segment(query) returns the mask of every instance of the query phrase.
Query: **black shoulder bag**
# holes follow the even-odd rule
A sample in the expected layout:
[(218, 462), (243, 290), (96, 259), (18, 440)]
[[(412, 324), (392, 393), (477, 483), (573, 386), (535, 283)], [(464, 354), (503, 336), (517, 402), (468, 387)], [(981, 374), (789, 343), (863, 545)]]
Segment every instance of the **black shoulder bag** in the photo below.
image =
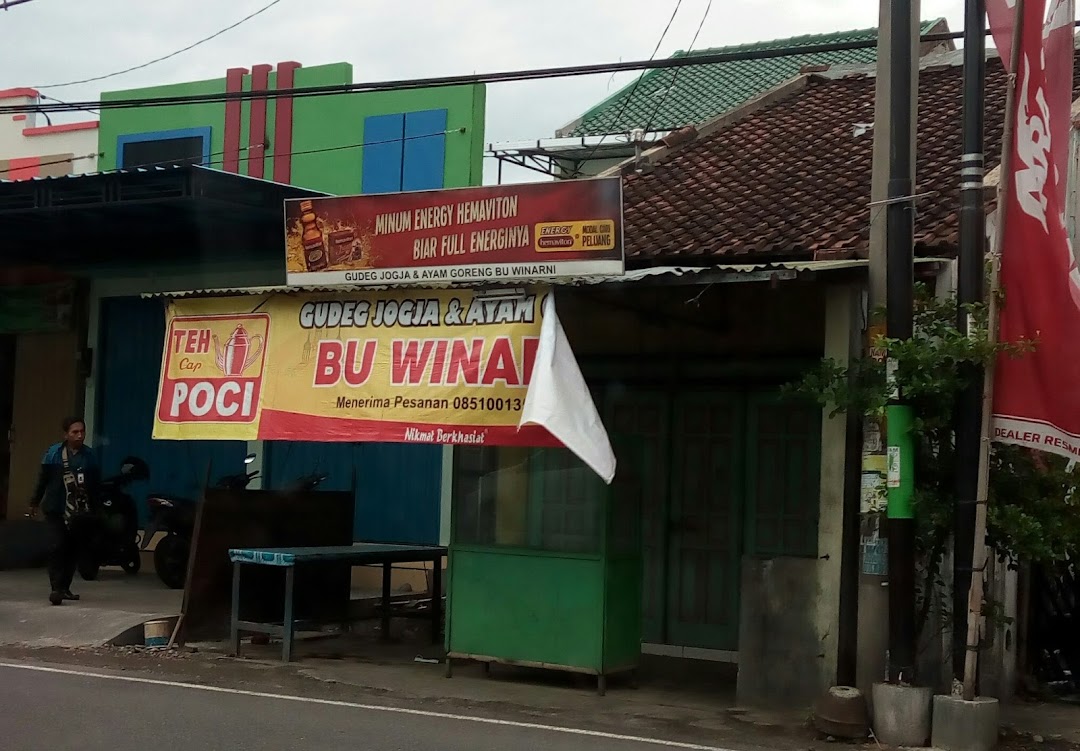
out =
[(66, 446), (62, 448), (63, 482), (66, 496), (64, 514), (64, 523), (70, 528), (76, 521), (89, 513), (89, 501), (86, 489), (83, 484), (79, 482), (75, 474), (70, 467), (68, 450)]

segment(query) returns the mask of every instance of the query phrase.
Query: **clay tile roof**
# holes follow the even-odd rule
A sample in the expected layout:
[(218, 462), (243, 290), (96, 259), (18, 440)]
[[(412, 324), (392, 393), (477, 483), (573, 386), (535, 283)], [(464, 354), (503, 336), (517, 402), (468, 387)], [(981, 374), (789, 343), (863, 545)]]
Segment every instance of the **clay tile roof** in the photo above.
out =
[[(649, 71), (592, 108), (576, 120), (558, 131), (559, 136), (593, 136), (628, 133), (637, 127), (659, 131), (673, 130), (686, 125), (698, 124), (731, 110), (798, 74), (806, 66), (828, 67), (873, 63), (877, 56), (876, 48), (871, 47), (710, 64), (683, 68), (677, 73), (672, 69), (657, 69)], [(786, 47), (822, 45), (847, 42), (874, 42), (878, 31), (872, 28), (803, 36), (724, 47), (677, 52), (671, 57), (696, 57), (717, 53), (762, 51)], [(922, 22), (921, 34), (948, 31), (944, 18)], [(926, 43), (924, 53), (941, 43)]]
[[(872, 158), (875, 78), (866, 74), (833, 79), (810, 76), (803, 87), (742, 117), (726, 116), (733, 122), (680, 147), (658, 153), (655, 167), (638, 175), (632, 167), (624, 168), (627, 257), (632, 260), (722, 260), (726, 262), (800, 260), (865, 256), (868, 249)], [(951, 65), (921, 70), (917, 142), (916, 193), (935, 193), (918, 200), (915, 231), (916, 251), (925, 254), (949, 254), (957, 246), (959, 193), (958, 162), (961, 153), (962, 67)], [(999, 59), (988, 60), (986, 110), (986, 172), (997, 166), (1000, 157), (1006, 76)], [(1074, 100), (1080, 95), (1080, 68), (1074, 78)]]

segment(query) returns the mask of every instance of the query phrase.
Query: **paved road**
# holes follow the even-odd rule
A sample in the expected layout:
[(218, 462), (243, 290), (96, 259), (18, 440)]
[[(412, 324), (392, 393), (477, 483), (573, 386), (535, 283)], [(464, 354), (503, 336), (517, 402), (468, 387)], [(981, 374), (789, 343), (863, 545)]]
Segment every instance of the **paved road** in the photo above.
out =
[(116, 674), (103, 678), (57, 667), (53, 673), (8, 664), (0, 664), (0, 745), (6, 751), (36, 751), (76, 748), (80, 751), (182, 751), (306, 750), (333, 751), (365, 748), (374, 751), (494, 751), (532, 749), (551, 751), (655, 751), (692, 746), (617, 739), (594, 734), (569, 734), (550, 729), (478, 722), (457, 716), (432, 713), (418, 715), (354, 704), (335, 705), (297, 697), (293, 700), (255, 695), (230, 689), (206, 690)]

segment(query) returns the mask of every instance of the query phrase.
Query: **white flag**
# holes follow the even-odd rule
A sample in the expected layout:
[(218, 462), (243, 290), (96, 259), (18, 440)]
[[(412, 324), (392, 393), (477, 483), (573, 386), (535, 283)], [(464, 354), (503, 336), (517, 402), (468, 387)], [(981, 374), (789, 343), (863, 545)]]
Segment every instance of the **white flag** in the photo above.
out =
[(599, 475), (608, 485), (612, 482), (616, 469), (616, 459), (609, 439), (557, 315), (553, 291), (545, 298), (540, 339), (533, 372), (518, 428), (531, 424), (543, 427)]

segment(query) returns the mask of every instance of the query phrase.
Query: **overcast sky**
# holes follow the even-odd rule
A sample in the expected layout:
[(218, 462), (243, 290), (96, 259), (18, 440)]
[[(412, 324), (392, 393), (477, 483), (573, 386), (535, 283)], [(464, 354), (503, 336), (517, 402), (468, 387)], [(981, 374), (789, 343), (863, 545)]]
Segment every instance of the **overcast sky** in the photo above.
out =
[[(652, 54), (677, 0), (281, 0), (273, 8), (233, 30), (186, 53), (144, 69), (93, 84), (43, 89), (43, 93), (69, 101), (96, 99), (101, 91), (224, 76), (225, 68), (294, 59), (307, 66), (338, 61), (352, 62), (357, 82), (642, 59)], [(35, 0), (0, 13), (0, 88), (43, 85), (106, 74), (168, 54), (233, 23), (271, 0)], [(877, 3), (872, 0), (714, 0), (694, 49), (877, 25)], [(607, 76), (489, 85), (486, 141), (509, 142), (551, 138), (557, 129), (637, 75)], [(660, 58), (688, 47), (704, 15), (709, 0), (684, 0), (661, 46)], [(946, 17), (952, 30), (962, 30), (963, 0), (922, 0), (922, 18)]]

